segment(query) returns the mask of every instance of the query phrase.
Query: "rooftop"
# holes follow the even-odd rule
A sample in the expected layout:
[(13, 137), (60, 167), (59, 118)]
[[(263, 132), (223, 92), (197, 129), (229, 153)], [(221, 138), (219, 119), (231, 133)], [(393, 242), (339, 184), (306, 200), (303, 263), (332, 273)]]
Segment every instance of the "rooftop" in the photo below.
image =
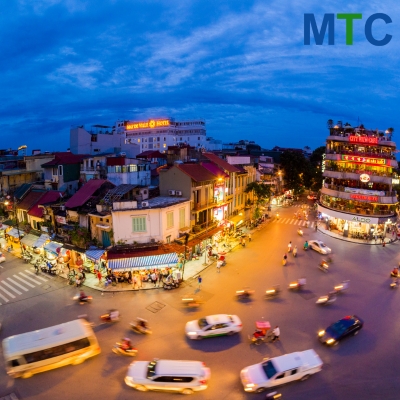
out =
[(34, 217), (41, 218), (43, 217), (43, 208), (38, 206), (41, 205), (53, 203), (61, 199), (62, 197), (62, 192), (58, 191), (48, 191), (44, 193), (44, 194), (39, 200), (28, 212), (29, 215)]
[(101, 179), (91, 179), (79, 189), (65, 204), (65, 207), (69, 208), (73, 208), (83, 206), (94, 194), (107, 180)]
[(18, 210), (19, 209), (26, 210), (30, 210), (39, 200), (46, 192), (45, 190), (40, 191), (38, 190), (33, 190), (27, 194), (17, 205)]
[(208, 153), (206, 152), (201, 155), (212, 161), (212, 162), (217, 165), (224, 170), (228, 171), (229, 172), (238, 172), (238, 169), (234, 166), (230, 164), (213, 153)]
[(54, 159), (46, 163), (41, 165), (43, 167), (49, 167), (57, 165), (79, 164), (82, 162), (83, 158), (84, 158), (88, 155), (76, 155), (70, 152), (57, 152), (55, 153), (54, 154)]
[(191, 177), (194, 181), (198, 182), (207, 181), (212, 181), (218, 178), (217, 177), (217, 176), (213, 174), (208, 170), (199, 164), (191, 164), (188, 163), (184, 164), (178, 164), (174, 166), (179, 169), (186, 174)]

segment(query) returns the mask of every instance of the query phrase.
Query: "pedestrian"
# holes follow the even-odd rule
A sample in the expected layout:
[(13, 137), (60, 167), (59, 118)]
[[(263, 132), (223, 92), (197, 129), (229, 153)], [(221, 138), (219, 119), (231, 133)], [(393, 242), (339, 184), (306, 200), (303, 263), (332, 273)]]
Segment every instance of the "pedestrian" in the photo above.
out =
[(158, 275), (158, 285), (160, 288), (163, 282), (163, 275), (160, 270), (160, 273)]
[(290, 253), (292, 249), (292, 245), (291, 240), (288, 245), (288, 253)]
[(221, 267), (222, 261), (217, 261), (216, 265), (217, 269), (217, 272), (220, 273), (220, 269)]
[(375, 244), (377, 241), (377, 234), (374, 234)]
[(137, 286), (138, 282), (138, 279), (136, 274), (134, 274), (132, 279), (133, 283), (133, 289), (135, 290)]
[(272, 334), (274, 335), (272, 339), (272, 342), (275, 342), (277, 339), (279, 342), (280, 338), (280, 330), (278, 326), (277, 326), (273, 329)]
[(319, 223), (315, 222), (315, 229), (316, 233), (318, 229), (318, 224)]
[(198, 275), (197, 282), (198, 280), (198, 290), (199, 290), (201, 289), (202, 279), (201, 275)]
[(157, 279), (157, 277), (154, 269), (153, 271), (150, 277), (151, 277), (151, 280), (154, 285), (154, 287), (156, 287)]
[(99, 281), (99, 284), (101, 284), (102, 275), (99, 269), (97, 272), (97, 277)]
[(252, 238), (251, 233), (249, 233), (248, 236), (249, 242), (251, 242)]

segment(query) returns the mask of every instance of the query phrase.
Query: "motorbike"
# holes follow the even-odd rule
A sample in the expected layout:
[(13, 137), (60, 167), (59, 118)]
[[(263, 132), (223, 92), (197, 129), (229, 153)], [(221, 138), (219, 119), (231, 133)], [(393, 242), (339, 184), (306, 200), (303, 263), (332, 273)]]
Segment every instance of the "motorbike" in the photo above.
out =
[(244, 289), (236, 291), (236, 296), (238, 300), (244, 299), (248, 299), (249, 298), (254, 294), (254, 290), (252, 290), (245, 288), (247, 289)]
[(303, 236), (303, 231), (300, 229), (298, 229), (297, 232), (299, 235), (299, 236)]
[(264, 342), (272, 342), (274, 338), (274, 336), (271, 330), (271, 326), (269, 322), (267, 321), (261, 320), (263, 321), (256, 321), (256, 331), (252, 334), (254, 335), (248, 335), (248, 338), (251, 344), (259, 345)]
[(81, 298), (79, 294), (78, 294), (73, 297), (73, 300), (76, 300), (80, 302), (81, 304), (91, 302), (93, 298), (91, 297), (93, 296), (86, 296), (82, 298)]
[(27, 252), (25, 252), (22, 257), (25, 263), (29, 263), (32, 260), (33, 256), (31, 253)]
[(41, 270), (44, 272), (48, 273), (52, 275), (57, 275), (57, 269), (49, 262), (42, 262), (40, 266)]
[(149, 327), (147, 322), (148, 321), (141, 318), (137, 318), (137, 320), (134, 324), (134, 322), (130, 323), (130, 326), (133, 331), (140, 334), (152, 334), (152, 332)]
[(35, 264), (34, 266), (35, 270), (35, 274), (38, 275), (39, 275), (40, 271), (40, 270), (39, 266)]
[(318, 267), (321, 271), (326, 272), (324, 273), (328, 272), (329, 268), (329, 267), (328, 263), (325, 260), (321, 261), (321, 262)]
[(282, 260), (282, 265), (285, 266), (286, 266), (287, 262), (287, 260), (288, 259), (284, 258)]
[(176, 288), (178, 288), (180, 284), (178, 280), (171, 279), (167, 279), (163, 281), (163, 286), (164, 290), (170, 290)]
[(309, 248), (309, 246), (303, 246), (303, 248), (306, 252)]
[(347, 280), (348, 281), (344, 281), (338, 285), (337, 284), (334, 288), (334, 291), (337, 293), (342, 293), (342, 292), (347, 290), (349, 286), (349, 281)]
[(394, 289), (398, 288), (399, 284), (398, 278), (395, 278), (395, 280), (394, 278), (390, 284), (390, 288), (392, 289)]
[(292, 252), (293, 256), (293, 257), (297, 257), (297, 248), (295, 247)]
[(319, 297), (317, 301), (316, 302), (317, 305), (326, 305), (331, 304), (336, 301), (337, 295), (336, 297), (336, 292), (332, 292), (327, 295)]
[(193, 297), (187, 296), (189, 297), (186, 297), (182, 298), (182, 303), (185, 307), (190, 308), (196, 308), (200, 307), (201, 303), (202, 302)]
[[(119, 312), (118, 312), (114, 310), (100, 316), (100, 319), (105, 322), (107, 322), (114, 323), (119, 321)], [(115, 313), (114, 315), (112, 314)]]
[(114, 346), (112, 350), (115, 354), (129, 356), (136, 356), (138, 352), (138, 350), (137, 349), (132, 347), (132, 348), (128, 350), (122, 349), (122, 344), (117, 342), (115, 346)]
[(269, 299), (274, 298), (280, 294), (281, 290), (279, 285), (275, 285), (270, 289), (266, 290), (265, 295), (266, 299)]
[(301, 283), (298, 281), (294, 282), (293, 282), (289, 284), (288, 289), (291, 290), (299, 290), (305, 286), (305, 284)]

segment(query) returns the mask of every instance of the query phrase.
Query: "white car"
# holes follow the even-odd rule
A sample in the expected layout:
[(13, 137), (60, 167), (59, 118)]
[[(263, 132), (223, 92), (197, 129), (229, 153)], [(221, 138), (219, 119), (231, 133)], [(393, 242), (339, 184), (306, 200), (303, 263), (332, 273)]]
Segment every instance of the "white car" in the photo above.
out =
[(4, 257), (4, 253), (0, 252), (0, 263), (7, 261), (6, 260), (5, 255)]
[(332, 252), (332, 250), (328, 247), (321, 241), (317, 240), (310, 240), (308, 243), (310, 248), (320, 253), (321, 254), (328, 254)]
[(205, 337), (210, 337), (226, 335), (231, 335), (240, 332), (242, 329), (242, 323), (238, 316), (235, 315), (219, 314), (205, 317), (198, 320), (190, 321), (187, 323), (185, 328), (186, 334), (190, 339), (201, 339)]

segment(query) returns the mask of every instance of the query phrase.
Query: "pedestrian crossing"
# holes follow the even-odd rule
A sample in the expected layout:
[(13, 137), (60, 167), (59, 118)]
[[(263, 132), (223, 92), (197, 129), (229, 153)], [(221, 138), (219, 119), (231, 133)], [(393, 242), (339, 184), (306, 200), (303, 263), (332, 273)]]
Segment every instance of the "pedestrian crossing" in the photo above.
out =
[(29, 270), (25, 270), (22, 272), (16, 273), (10, 277), (0, 280), (0, 305), (7, 303), (11, 300), (15, 299), (25, 293), (34, 288), (39, 286), (48, 281), (48, 279), (37, 275)]
[[(308, 222), (302, 219), (301, 220), (293, 218), (278, 218), (280, 219), (275, 219), (271, 222), (274, 223), (276, 223), (293, 225), (302, 226), (306, 227)], [(315, 227), (315, 222), (309, 222), (309, 228), (311, 228)]]

